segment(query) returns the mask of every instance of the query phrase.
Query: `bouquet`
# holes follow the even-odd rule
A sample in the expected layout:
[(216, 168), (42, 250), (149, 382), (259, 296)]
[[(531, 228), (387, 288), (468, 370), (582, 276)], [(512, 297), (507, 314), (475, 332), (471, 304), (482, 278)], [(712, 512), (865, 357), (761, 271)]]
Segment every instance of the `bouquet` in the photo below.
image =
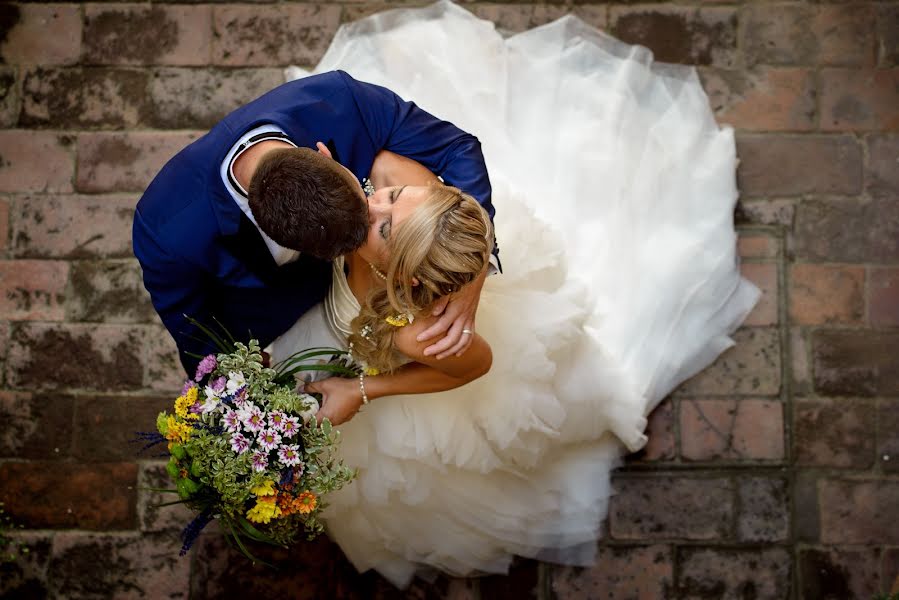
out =
[[(345, 351), (329, 348), (316, 348), (297, 353), (273, 369), (264, 367), (258, 342), (251, 339), (247, 345), (218, 337), (204, 328), (223, 352), (202, 357), (193, 380), (186, 382), (170, 413), (164, 411), (157, 416), (157, 433), (140, 433), (148, 446), (167, 441), (169, 458), (166, 468), (177, 488), (157, 491), (177, 493), (181, 499), (163, 505), (183, 503), (199, 514), (183, 531), (181, 555), (185, 555), (204, 527), (216, 518), (231, 541), (248, 557), (255, 561), (244, 543), (245, 538), (286, 547), (303, 533), (311, 540), (324, 529), (317, 517), (326, 505), (325, 496), (352, 481), (356, 472), (344, 466), (334, 453), (340, 436), (327, 419), (317, 424), (318, 399), (297, 391), (295, 374), (301, 371), (324, 370), (339, 376), (357, 376), (359, 371)], [(330, 357), (330, 361), (322, 365), (321, 357)]]

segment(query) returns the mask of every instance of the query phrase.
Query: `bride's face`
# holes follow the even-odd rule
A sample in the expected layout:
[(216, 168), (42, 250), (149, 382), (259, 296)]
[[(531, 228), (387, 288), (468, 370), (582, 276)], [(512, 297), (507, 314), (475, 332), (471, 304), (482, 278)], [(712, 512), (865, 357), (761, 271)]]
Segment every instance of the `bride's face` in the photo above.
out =
[(369, 207), (370, 227), (367, 240), (359, 250), (369, 262), (376, 261), (380, 267), (387, 259), (389, 254), (387, 245), (391, 235), (412, 212), (427, 199), (429, 192), (427, 186), (395, 186), (380, 189), (368, 198)]

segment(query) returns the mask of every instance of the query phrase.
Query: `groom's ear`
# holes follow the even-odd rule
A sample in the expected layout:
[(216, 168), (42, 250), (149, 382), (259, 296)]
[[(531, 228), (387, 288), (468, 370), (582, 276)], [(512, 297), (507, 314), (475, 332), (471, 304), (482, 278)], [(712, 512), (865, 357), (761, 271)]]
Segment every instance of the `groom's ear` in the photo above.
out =
[(316, 147), (319, 153), (333, 160), (333, 157), (331, 152), (325, 144), (320, 141), (316, 143)]

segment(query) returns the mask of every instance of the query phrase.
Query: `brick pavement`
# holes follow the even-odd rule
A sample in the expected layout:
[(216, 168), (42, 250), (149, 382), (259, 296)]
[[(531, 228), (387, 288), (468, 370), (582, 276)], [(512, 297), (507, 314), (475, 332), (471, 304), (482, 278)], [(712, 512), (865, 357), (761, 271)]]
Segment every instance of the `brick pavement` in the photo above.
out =
[(142, 286), (129, 241), (131, 210), (141, 190), (168, 157), (231, 109), (281, 82), (280, 68), (291, 63), (311, 66), (322, 55), (339, 23), (385, 8), (386, 3), (248, 3), (0, 3), (0, 416), (0, 498), (25, 530), (19, 537), (32, 551), (15, 563), (0, 567), (0, 593), (5, 598), (215, 598), (274, 592), (289, 598), (683, 598), (866, 599), (891, 587), (899, 572), (899, 10), (897, 2), (758, 2), (748, 1), (472, 3), (466, 5), (508, 30), (521, 30), (572, 12), (626, 40), (649, 46), (661, 60), (697, 65), (719, 120), (738, 129), (740, 203), (737, 216), (744, 273), (764, 290), (764, 298), (736, 337), (738, 345), (665, 401), (651, 417), (651, 444), (619, 471), (598, 566), (576, 570), (521, 560), (508, 577), (420, 582), (403, 595), (373, 574), (358, 576), (329, 541), (322, 540), (271, 560), (297, 566), (275, 572), (248, 566), (212, 531), (188, 559), (177, 559), (181, 510), (153, 506), (160, 498), (139, 488), (164, 480), (160, 462), (136, 459), (126, 441), (138, 422), (148, 423), (179, 384), (173, 345), (156, 319)]

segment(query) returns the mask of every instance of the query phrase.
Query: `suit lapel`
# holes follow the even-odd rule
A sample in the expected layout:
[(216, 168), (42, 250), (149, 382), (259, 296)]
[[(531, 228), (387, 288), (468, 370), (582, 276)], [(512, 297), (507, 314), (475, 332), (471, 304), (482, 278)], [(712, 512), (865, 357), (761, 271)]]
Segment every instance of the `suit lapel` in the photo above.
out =
[(245, 214), (241, 213), (238, 231), (234, 234), (221, 236), (222, 245), (235, 257), (264, 281), (269, 282), (273, 281), (277, 274), (278, 266), (258, 230)]

